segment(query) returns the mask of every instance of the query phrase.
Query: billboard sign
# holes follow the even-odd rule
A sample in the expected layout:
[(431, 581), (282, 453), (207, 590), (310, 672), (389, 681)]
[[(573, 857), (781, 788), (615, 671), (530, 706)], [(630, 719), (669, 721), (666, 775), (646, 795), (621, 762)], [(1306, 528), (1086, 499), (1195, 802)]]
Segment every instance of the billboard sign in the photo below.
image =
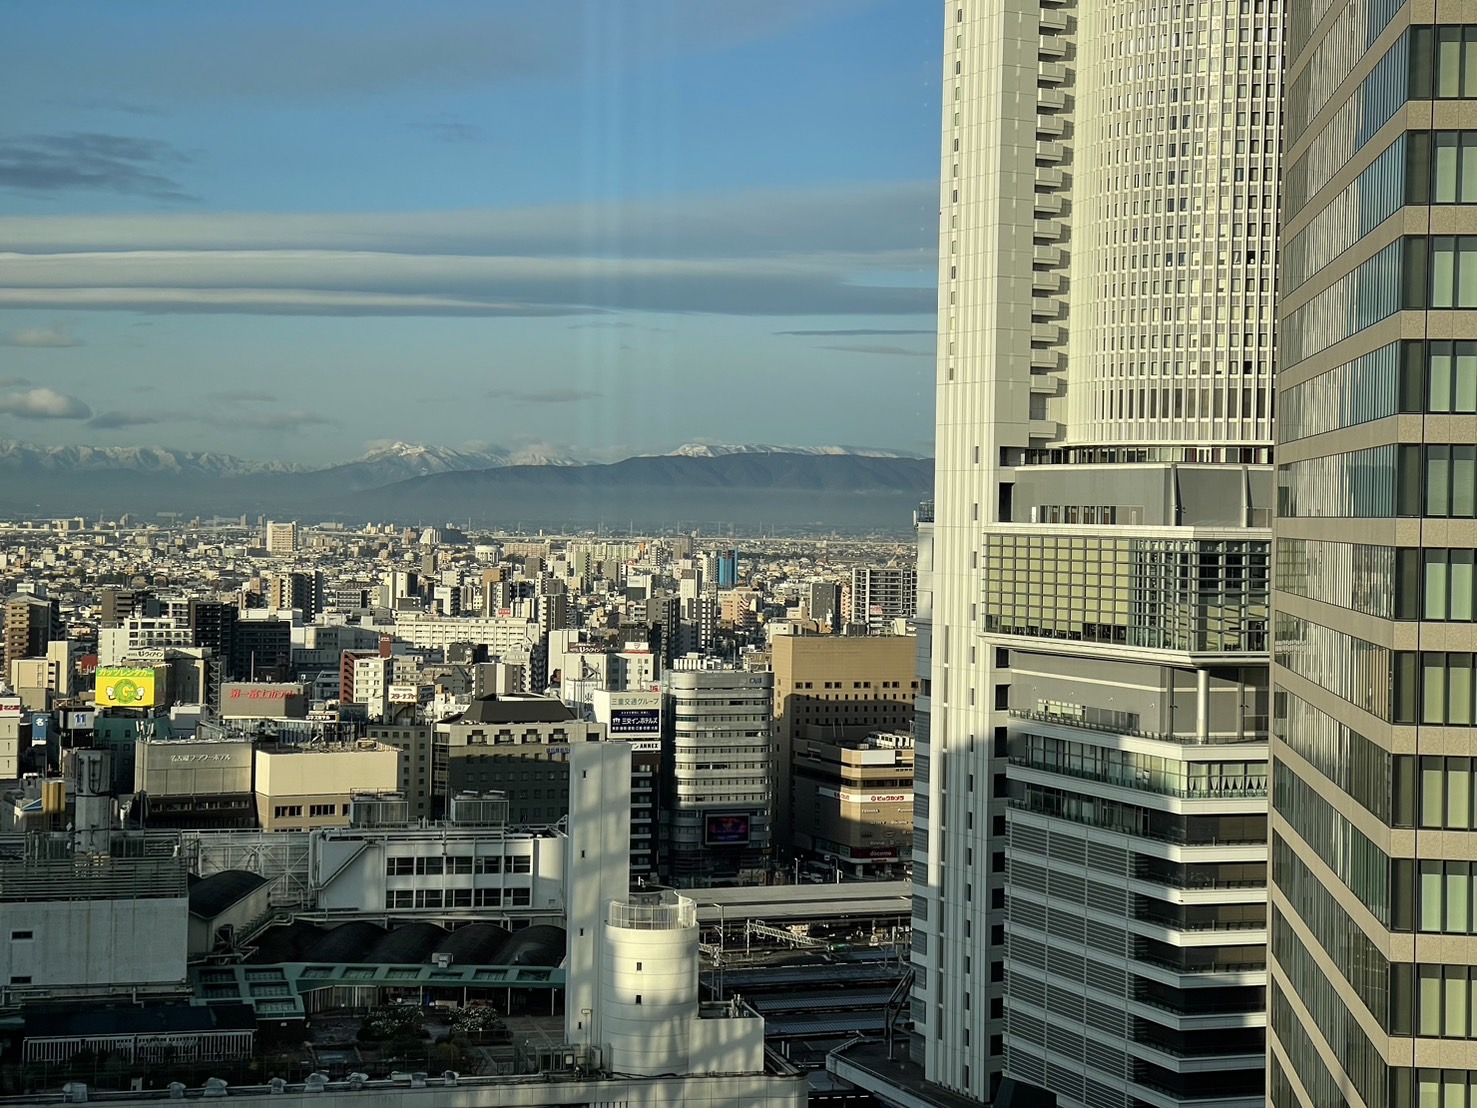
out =
[(158, 704), (158, 670), (148, 667), (133, 667), (99, 666), (96, 673), (96, 685), (94, 701), (98, 708), (147, 708)]
[(748, 846), (751, 835), (751, 817), (749, 813), (709, 813), (704, 816), (704, 844), (711, 846)]
[(816, 791), (822, 796), (848, 804), (903, 803), (912, 803), (914, 793), (910, 790), (882, 793), (863, 792), (848, 788), (838, 789), (826, 786), (819, 786)]
[(660, 710), (641, 708), (613, 708), (610, 713), (610, 721), (608, 725), (608, 734), (613, 737), (621, 735), (651, 735), (660, 733)]
[(0, 697), (0, 718), (14, 718), (19, 719), (23, 713), (22, 703), (19, 697)]
[(302, 685), (289, 683), (247, 682), (227, 682), (222, 685), (221, 700), (221, 714), (223, 718), (276, 718), (301, 719), (306, 716), (307, 702)]

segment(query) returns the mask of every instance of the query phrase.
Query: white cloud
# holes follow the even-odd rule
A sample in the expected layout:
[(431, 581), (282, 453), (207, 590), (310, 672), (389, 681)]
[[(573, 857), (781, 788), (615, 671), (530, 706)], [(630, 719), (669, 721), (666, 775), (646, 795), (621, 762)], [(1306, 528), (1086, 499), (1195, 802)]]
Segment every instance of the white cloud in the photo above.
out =
[(22, 391), (0, 394), (0, 412), (23, 418), (40, 419), (86, 419), (92, 416), (91, 410), (82, 400), (42, 387)]
[(245, 427), (260, 431), (290, 432), (308, 426), (333, 424), (333, 420), (317, 412), (299, 409), (257, 412), (234, 412), (221, 423), (231, 427)]
[(926, 287), (896, 287), (896, 273), (933, 274), (926, 233), (905, 230), (933, 200), (931, 186), (908, 184), (837, 189), (787, 190), (692, 197), (666, 204), (630, 203), (592, 210), (562, 206), (517, 210), (447, 213), (176, 215), (0, 219), (0, 239), (11, 251), (0, 255), (0, 307), (282, 314), (550, 315), (635, 310), (746, 315), (927, 314), (934, 296)]
[(0, 217), (0, 241), (6, 249), (28, 254), (148, 250), (334, 250), (456, 255), (584, 256), (598, 246), (611, 256), (738, 256), (831, 250), (868, 252), (895, 249), (930, 255), (922, 260), (936, 268), (937, 182), (919, 180), (876, 184), (746, 190), (605, 203), (450, 211), (261, 213), (255, 212), (196, 212)]
[(81, 340), (73, 336), (64, 327), (44, 327), (18, 330), (10, 333), (0, 340), (0, 345), (33, 348), (66, 348), (84, 345)]

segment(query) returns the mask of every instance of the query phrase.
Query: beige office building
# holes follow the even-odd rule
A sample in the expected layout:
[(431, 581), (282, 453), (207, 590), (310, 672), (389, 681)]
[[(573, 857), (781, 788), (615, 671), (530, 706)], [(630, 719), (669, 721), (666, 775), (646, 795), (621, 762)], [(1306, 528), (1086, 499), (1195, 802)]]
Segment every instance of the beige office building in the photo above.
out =
[(776, 635), (771, 641), (771, 664), (774, 674), (775, 733), (781, 786), (776, 801), (777, 836), (782, 843), (793, 840), (793, 753), (802, 737), (823, 741), (857, 740), (875, 731), (910, 731), (918, 683), (917, 639), (911, 636), (810, 636)]
[(393, 793), (399, 788), (398, 753), (395, 748), (367, 739), (348, 744), (261, 746), (255, 753), (255, 793), (258, 818), (263, 831), (301, 831), (349, 826), (351, 799), (357, 793)]
[(1298, 3), (1289, 19), (1278, 391), (1279, 420), (1272, 782), (1268, 1102), (1276, 1108), (1464, 1108), (1477, 1102), (1477, 880), (1477, 814), (1474, 810), (1474, 553), (1477, 549), (1477, 99), (1477, 8), (1469, 3), (1354, 0)]
[(896, 875), (911, 858), (913, 796), (913, 742), (910, 734), (878, 733), (864, 739), (834, 742), (800, 739), (793, 753), (792, 772), (794, 793), (793, 840), (797, 852), (831, 863), (842, 872), (857, 879)]

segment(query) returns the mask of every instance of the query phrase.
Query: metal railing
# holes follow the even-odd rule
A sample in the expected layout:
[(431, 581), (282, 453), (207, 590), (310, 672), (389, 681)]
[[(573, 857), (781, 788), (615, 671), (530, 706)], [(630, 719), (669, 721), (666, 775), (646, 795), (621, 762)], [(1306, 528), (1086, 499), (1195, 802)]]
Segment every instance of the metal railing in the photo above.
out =
[(1152, 830), (1146, 826), (1126, 827), (1118, 824), (1092, 819), (1087, 819), (1042, 805), (1030, 803), (1023, 799), (1011, 798), (1008, 802), (1009, 807), (1036, 815), (1144, 839), (1163, 842), (1178, 846), (1193, 847), (1266, 846), (1267, 838), (1229, 838), (1191, 839), (1182, 829), (1172, 833)]
[(1224, 745), (1265, 742), (1269, 741), (1270, 733), (1265, 726), (1233, 735), (1213, 733), (1204, 740), (1193, 734), (1153, 731), (1137, 727), (1091, 722), (1083, 719), (1023, 709), (1009, 709), (1008, 714), (1011, 718), (1028, 720), (1059, 726), (1185, 745)]
[(1238, 789), (1224, 788), (1207, 788), (1193, 789), (1154, 785), (1137, 778), (1130, 780), (1110, 774), (1093, 772), (1067, 767), (1049, 765), (1019, 756), (1012, 756), (1008, 759), (1010, 764), (1043, 772), (1087, 780), (1150, 794), (1189, 799), (1224, 799), (1265, 798), (1269, 793), (1265, 783)]
[(608, 924), (616, 927), (639, 930), (671, 930), (695, 927), (697, 922), (696, 905), (692, 899), (669, 892), (643, 897), (639, 897), (626, 901), (611, 900), (608, 910)]

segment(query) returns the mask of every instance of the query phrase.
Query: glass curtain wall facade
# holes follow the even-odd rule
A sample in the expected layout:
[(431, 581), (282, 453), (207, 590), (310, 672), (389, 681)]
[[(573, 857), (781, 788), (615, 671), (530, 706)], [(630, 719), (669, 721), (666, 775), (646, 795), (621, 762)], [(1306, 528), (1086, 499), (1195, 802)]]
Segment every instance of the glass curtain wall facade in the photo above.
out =
[(1270, 626), (1274, 331), (1282, 1), (944, 0), (935, 503), (919, 524), (920, 698), (916, 706), (912, 1055), (927, 1081), (899, 1099), (936, 1087), (984, 1102), (1030, 1085), (1066, 1106), (1261, 1105), (1264, 1080), (1266, 795)]
[(1275, 587), (1268, 1098), (1274, 1107), (1466, 1108), (1477, 1103), (1477, 883), (1473, 780), (1474, 698), (1473, 566), (1477, 537), (1477, 163), (1477, 10), (1466, 4), (1372, 0), (1318, 0), (1294, 5), (1289, 24), (1286, 121)]

